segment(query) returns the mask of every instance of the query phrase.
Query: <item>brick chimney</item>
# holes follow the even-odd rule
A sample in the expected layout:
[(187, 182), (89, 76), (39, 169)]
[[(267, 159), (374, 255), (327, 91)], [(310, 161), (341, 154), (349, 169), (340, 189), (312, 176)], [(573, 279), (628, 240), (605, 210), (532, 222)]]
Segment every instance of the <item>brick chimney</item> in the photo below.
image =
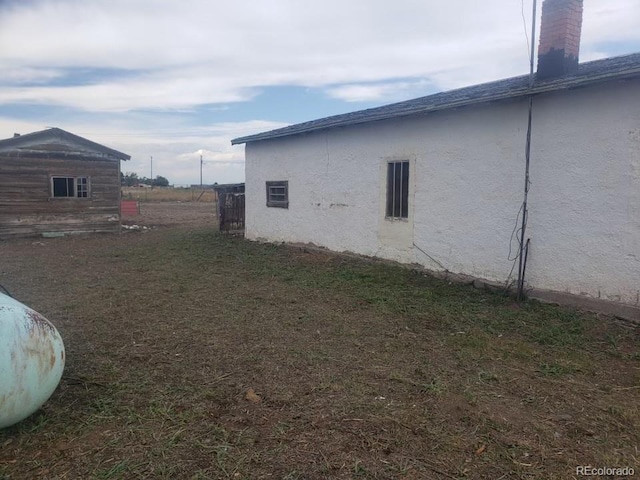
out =
[(578, 67), (578, 62), (582, 22), (583, 0), (544, 0), (542, 7), (542, 15), (538, 59), (537, 80), (560, 77), (576, 71)]

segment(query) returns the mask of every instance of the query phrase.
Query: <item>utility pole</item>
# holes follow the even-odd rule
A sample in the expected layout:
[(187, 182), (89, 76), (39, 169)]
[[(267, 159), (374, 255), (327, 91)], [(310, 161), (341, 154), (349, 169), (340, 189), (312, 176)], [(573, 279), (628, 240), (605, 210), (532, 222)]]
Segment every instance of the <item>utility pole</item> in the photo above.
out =
[[(525, 167), (524, 190), (524, 196), (522, 206), (522, 220), (520, 232), (519, 253), (519, 262), (517, 286), (517, 300), (522, 301), (525, 297), (524, 291), (525, 281), (526, 263), (529, 246), (529, 239), (525, 240), (526, 230), (528, 219), (528, 196), (530, 185), (530, 161), (532, 130), (532, 122), (533, 94), (530, 93), (528, 100), (528, 124), (525, 151)], [(534, 85), (534, 64), (535, 44), (536, 12), (537, 0), (534, 0), (533, 4), (532, 27), (532, 33), (530, 59), (529, 89), (531, 90)]]
[(204, 156), (200, 155), (200, 186), (202, 190), (203, 184), (203, 157)]
[(150, 170), (151, 180), (153, 180), (153, 158), (154, 157), (150, 156)]

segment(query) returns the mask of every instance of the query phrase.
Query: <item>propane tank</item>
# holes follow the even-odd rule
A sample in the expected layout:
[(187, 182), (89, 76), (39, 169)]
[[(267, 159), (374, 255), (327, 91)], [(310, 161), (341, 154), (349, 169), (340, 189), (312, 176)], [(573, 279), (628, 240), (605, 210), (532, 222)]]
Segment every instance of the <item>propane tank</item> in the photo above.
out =
[(65, 352), (62, 339), (56, 328), (43, 316), (9, 296), (0, 293), (0, 428), (7, 427), (19, 422), (38, 410), (48, 399), (59, 384), (65, 364)]

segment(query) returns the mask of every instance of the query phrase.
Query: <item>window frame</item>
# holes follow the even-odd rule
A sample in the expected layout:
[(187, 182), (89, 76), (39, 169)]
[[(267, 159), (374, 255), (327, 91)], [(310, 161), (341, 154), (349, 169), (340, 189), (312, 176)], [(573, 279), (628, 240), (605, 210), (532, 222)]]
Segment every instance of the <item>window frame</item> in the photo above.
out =
[(411, 163), (410, 160), (392, 160), (387, 162), (386, 175), (385, 215), (385, 218), (392, 220), (408, 220), (409, 216), (410, 178)]
[[(91, 180), (90, 176), (78, 175), (50, 175), (50, 199), (70, 199), (85, 200), (91, 198)], [(61, 195), (55, 195), (54, 179), (67, 179), (67, 189), (71, 178), (73, 181), (73, 195), (59, 196)], [(83, 193), (85, 195), (79, 195), (79, 193)]]
[[(288, 181), (266, 181), (266, 206), (268, 207), (283, 208), (288, 209), (289, 204), (288, 193)], [(276, 188), (282, 188), (284, 192), (280, 193), (273, 193), (272, 190)], [(275, 195), (283, 197), (280, 199), (274, 199), (273, 196)]]

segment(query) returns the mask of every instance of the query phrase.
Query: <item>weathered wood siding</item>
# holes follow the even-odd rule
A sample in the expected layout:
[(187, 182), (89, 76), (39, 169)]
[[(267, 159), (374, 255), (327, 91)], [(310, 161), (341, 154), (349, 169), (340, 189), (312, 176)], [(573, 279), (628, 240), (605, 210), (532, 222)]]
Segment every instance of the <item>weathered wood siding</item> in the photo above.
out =
[[(120, 192), (119, 161), (72, 155), (24, 153), (17, 154), (8, 152), (0, 154), (0, 238), (40, 235), (49, 232), (77, 233), (92, 232), (116, 232), (120, 230), (120, 214), (119, 210)], [(90, 178), (90, 190), (88, 198), (53, 198), (51, 190), (51, 176), (86, 177)]]

